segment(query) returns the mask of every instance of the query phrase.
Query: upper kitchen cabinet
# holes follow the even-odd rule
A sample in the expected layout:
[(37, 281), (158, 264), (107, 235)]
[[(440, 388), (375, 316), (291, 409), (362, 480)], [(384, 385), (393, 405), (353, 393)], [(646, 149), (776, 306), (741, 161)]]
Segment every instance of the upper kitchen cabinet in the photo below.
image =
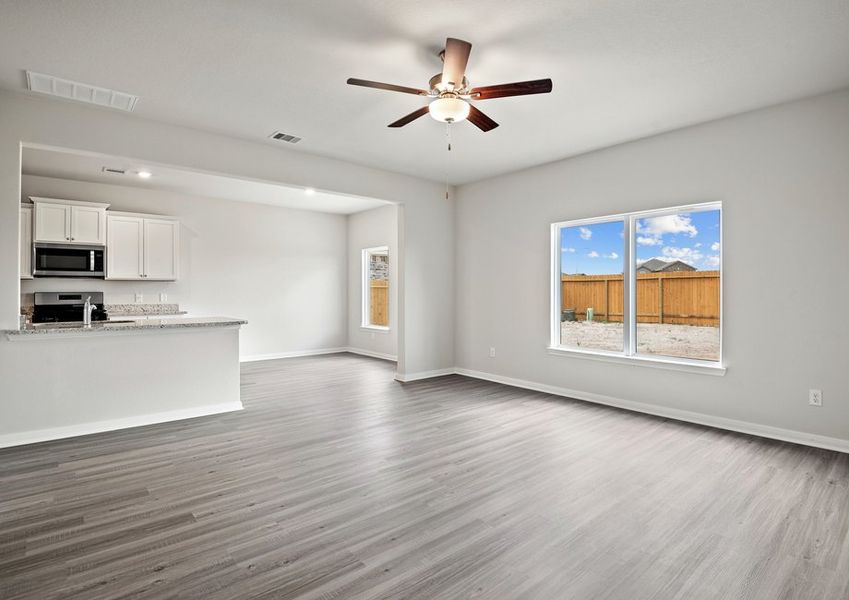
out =
[(113, 214), (111, 210), (107, 217), (106, 278), (127, 280), (142, 279), (144, 274), (144, 219), (136, 216)]
[(104, 245), (106, 241), (106, 210), (109, 204), (46, 198), (30, 197), (34, 205), (34, 242), (40, 242), (74, 244)]
[(179, 222), (172, 219), (144, 218), (144, 278), (163, 280), (176, 280), (178, 271), (178, 256)]
[(121, 213), (111, 211), (107, 212), (107, 245), (106, 258), (107, 262), (106, 279), (121, 280), (176, 280), (178, 276), (179, 254), (179, 235), (180, 223), (176, 219), (155, 215), (141, 215), (133, 213)]
[(33, 237), (33, 213), (32, 206), (26, 205), (22, 205), (20, 209), (20, 279), (33, 279), (32, 261), (33, 255), (32, 241)]

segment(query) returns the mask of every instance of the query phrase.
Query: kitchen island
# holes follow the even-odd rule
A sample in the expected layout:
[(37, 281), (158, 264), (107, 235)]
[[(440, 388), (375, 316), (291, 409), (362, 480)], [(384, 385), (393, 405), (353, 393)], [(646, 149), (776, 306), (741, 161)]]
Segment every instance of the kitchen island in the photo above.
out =
[(17, 330), (5, 330), (0, 338), (0, 412), (0, 447), (4, 447), (240, 410), (239, 331), (245, 320), (225, 317), (172, 317), (159, 319), (148, 318), (96, 322), (90, 326), (74, 323), (29, 324)]

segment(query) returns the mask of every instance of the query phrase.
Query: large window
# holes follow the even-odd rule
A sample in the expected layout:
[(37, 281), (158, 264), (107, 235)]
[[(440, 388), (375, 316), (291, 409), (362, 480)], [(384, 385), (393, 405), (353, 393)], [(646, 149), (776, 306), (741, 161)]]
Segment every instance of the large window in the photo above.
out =
[(362, 326), (377, 329), (389, 329), (389, 255), (388, 246), (381, 247), (367, 248), (362, 250)]
[(717, 203), (706, 204), (557, 223), (552, 226), (552, 260), (553, 268), (551, 345), (552, 349), (711, 367), (721, 365), (721, 206)]

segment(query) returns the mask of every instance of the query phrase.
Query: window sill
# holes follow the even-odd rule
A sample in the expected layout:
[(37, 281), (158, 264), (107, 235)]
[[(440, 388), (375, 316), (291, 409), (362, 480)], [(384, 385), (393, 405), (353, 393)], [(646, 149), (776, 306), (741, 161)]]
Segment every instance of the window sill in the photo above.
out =
[(390, 328), (386, 326), (366, 325), (361, 325), (361, 329), (366, 331), (386, 333), (390, 332)]
[(642, 355), (636, 356), (628, 356), (600, 351), (571, 349), (549, 346), (548, 353), (552, 355), (573, 357), (613, 363), (626, 364), (686, 372), (718, 376), (724, 376), (727, 368), (720, 364), (704, 361), (663, 357), (651, 357)]

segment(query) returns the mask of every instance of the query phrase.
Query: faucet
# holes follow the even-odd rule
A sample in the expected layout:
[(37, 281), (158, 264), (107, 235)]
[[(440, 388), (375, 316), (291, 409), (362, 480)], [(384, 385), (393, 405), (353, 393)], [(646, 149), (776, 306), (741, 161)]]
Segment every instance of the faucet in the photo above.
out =
[(84, 326), (91, 326), (92, 321), (91, 319), (93, 311), (97, 309), (97, 305), (91, 304), (91, 296), (88, 296), (85, 302), (84, 309), (83, 322)]

